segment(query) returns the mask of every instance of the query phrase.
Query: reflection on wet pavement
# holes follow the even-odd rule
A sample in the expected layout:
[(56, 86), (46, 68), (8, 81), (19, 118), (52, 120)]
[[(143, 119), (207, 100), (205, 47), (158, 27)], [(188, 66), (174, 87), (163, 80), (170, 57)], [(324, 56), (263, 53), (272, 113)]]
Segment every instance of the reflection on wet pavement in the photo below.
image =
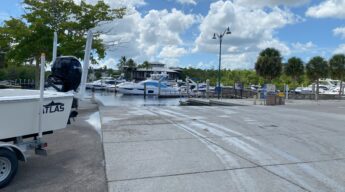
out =
[(98, 111), (96, 112), (91, 114), (87, 120), (85, 121), (87, 122), (95, 129), (102, 139), (101, 128), (100, 115)]
[(94, 95), (95, 101), (104, 106), (178, 106), (180, 101), (184, 101), (186, 99), (182, 98), (159, 98), (156, 96), (147, 96), (146, 99), (143, 96), (139, 95), (130, 95), (116, 94), (113, 92), (88, 92), (89, 96), (93, 97), (92, 96), (93, 93)]

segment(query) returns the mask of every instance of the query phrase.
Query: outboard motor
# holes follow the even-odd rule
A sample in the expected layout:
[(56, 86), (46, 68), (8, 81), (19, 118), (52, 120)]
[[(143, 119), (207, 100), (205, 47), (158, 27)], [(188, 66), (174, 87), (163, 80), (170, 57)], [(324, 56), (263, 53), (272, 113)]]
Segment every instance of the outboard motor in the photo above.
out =
[[(51, 71), (52, 69), (52, 73), (48, 78), (48, 86), (53, 88), (57, 90), (56, 91), (60, 92), (77, 91), (81, 81), (82, 71), (81, 63), (80, 63), (78, 59), (72, 56), (59, 56), (61, 57), (57, 57), (52, 66)], [(75, 110), (78, 108), (78, 99), (74, 98), (73, 101), (72, 106), (72, 110), (68, 122), (70, 125), (70, 118), (75, 118), (78, 114), (79, 113)]]
[(52, 73), (48, 78), (48, 83), (60, 92), (76, 91), (79, 86), (81, 81), (82, 71), (81, 64), (78, 60), (77, 58), (70, 56), (65, 56), (61, 57), (57, 57), (51, 69), (52, 69)]

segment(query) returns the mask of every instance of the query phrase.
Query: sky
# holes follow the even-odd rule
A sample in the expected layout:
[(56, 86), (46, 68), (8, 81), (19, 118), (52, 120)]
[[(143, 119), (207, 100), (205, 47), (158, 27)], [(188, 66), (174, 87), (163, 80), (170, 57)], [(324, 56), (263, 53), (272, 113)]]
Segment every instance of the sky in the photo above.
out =
[[(100, 65), (115, 68), (121, 56), (132, 58), (139, 64), (144, 61), (165, 63), (169, 66), (182, 67), (194, 67), (207, 69), (218, 68), (219, 50), (219, 39), (212, 39), (214, 33), (222, 33), (229, 26), (232, 34), (223, 36), (222, 51), (222, 68), (231, 69), (253, 69), (259, 52), (268, 47), (272, 47), (277, 49), (281, 52), (284, 62), (291, 57), (299, 57), (305, 62), (315, 56), (321, 56), (328, 60), (334, 53), (345, 53), (345, 0), (215, 0), (103, 0), (115, 9), (122, 6), (127, 7), (127, 15), (123, 18), (99, 27), (99, 29), (106, 31), (101, 37), (107, 45), (107, 57), (99, 61)], [(0, 0), (0, 23), (11, 17), (18, 17), (24, 12), (19, 0)], [(94, 4), (97, 0), (84, 0)], [(77, 4), (81, 0), (75, 0)]]

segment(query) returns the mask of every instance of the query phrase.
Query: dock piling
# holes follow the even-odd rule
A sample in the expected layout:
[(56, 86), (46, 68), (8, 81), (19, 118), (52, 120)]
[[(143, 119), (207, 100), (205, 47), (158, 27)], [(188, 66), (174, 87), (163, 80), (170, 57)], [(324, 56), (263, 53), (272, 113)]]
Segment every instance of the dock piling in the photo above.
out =
[(144, 85), (144, 99), (146, 99), (147, 87), (145, 82)]

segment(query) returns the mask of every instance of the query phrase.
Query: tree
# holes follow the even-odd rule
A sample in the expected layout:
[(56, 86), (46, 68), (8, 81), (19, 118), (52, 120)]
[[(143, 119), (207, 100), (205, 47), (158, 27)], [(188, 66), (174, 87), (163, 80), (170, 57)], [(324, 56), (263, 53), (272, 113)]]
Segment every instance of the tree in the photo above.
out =
[(144, 61), (142, 65), (142, 67), (146, 69), (147, 70), (151, 67), (150, 63), (148, 61)]
[(130, 79), (133, 79), (133, 72), (135, 69), (137, 65), (134, 61), (133, 59), (129, 59), (126, 64), (127, 68), (127, 77), (130, 77)]
[(144, 61), (141, 65), (138, 65), (138, 68), (142, 68), (146, 69), (146, 72), (144, 74), (145, 77), (147, 77), (147, 72), (150, 67), (151, 69), (151, 66), (149, 62), (148, 61)]
[(123, 73), (126, 72), (124, 70), (126, 66), (127, 62), (127, 58), (124, 56), (123, 55), (120, 59), (118, 64), (117, 65), (118, 69)]
[(289, 59), (287, 65), (286, 63), (285, 73), (286, 75), (291, 77), (295, 83), (296, 82), (297, 82), (304, 73), (304, 67), (303, 62), (300, 58), (294, 57), (293, 57)]
[(330, 66), (330, 71), (332, 78), (340, 80), (340, 87), (339, 96), (341, 96), (343, 90), (342, 85), (342, 81), (344, 80), (345, 74), (345, 55), (343, 54), (336, 54), (331, 58), (329, 62)]
[[(86, 32), (91, 29), (95, 29), (95, 27), (106, 21), (110, 21), (116, 18), (122, 18), (125, 12), (125, 8), (116, 9), (112, 9), (102, 1), (98, 1), (95, 5), (88, 4), (82, 1), (78, 5), (72, 0), (23, 0), (24, 13), (19, 19), (13, 18), (4, 22), (4, 24), (0, 29), (0, 36), (5, 38), (0, 40), (0, 46), (8, 49), (6, 58), (10, 61), (16, 63), (22, 63), (31, 60), (35, 60), (36, 66), (36, 82), (38, 82), (39, 74), (39, 61), (41, 53), (46, 53), (46, 60), (51, 62), (51, 54), (54, 30), (58, 33), (59, 45), (59, 54), (66, 55), (73, 55), (79, 58), (83, 57), (86, 39)], [(94, 30), (93, 51), (100, 59), (105, 57), (105, 47), (100, 37), (101, 31)], [(92, 62), (95, 62), (95, 58), (91, 55)]]
[(256, 73), (267, 81), (272, 83), (272, 80), (280, 75), (282, 71), (282, 58), (279, 51), (273, 48), (267, 48), (260, 53), (256, 63), (255, 66)]
[(309, 78), (311, 80), (315, 82), (315, 80), (317, 85), (316, 90), (316, 95), (315, 99), (317, 100), (318, 99), (319, 89), (319, 79), (321, 78), (325, 78), (327, 77), (329, 68), (327, 62), (325, 59), (319, 56), (316, 56), (311, 59), (306, 66), (307, 75)]

